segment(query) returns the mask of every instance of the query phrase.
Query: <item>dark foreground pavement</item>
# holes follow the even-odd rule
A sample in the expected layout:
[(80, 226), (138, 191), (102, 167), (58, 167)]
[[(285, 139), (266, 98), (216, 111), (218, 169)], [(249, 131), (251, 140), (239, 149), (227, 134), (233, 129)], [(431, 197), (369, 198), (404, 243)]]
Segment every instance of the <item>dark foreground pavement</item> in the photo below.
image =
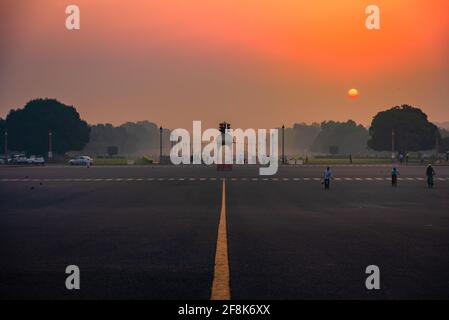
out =
[[(424, 167), (399, 168), (402, 178), (398, 188), (392, 188), (386, 179), (390, 169), (386, 166), (334, 166), (334, 175), (342, 178), (333, 182), (331, 191), (324, 191), (319, 181), (313, 180), (321, 175), (323, 167), (282, 168), (277, 176), (266, 181), (257, 176), (257, 170), (241, 167), (231, 172), (218, 174), (213, 168), (179, 168), (113, 167), (71, 168), (50, 166), (43, 168), (0, 168), (0, 295), (2, 299), (22, 298), (102, 298), (193, 299), (209, 299), (214, 269), (214, 259), (222, 193), (220, 177), (226, 178), (229, 263), (232, 299), (306, 299), (377, 298), (396, 299), (449, 298), (449, 167), (437, 167), (438, 178), (435, 189), (429, 191), (422, 180)], [(65, 287), (65, 267), (72, 264), (79, 265), (81, 272), (81, 291), (68, 291)], [(381, 291), (368, 291), (365, 287), (365, 267), (377, 264), (381, 273)]]
[[(148, 183), (138, 184), (125, 182), (121, 184), (44, 183), (31, 190), (29, 185), (21, 184), (1, 185), (0, 255), (0, 292), (2, 298), (120, 298), (177, 299), (187, 298), (208, 299), (210, 294), (221, 191), (218, 183), (196, 184), (177, 183), (161, 185)], [(69, 291), (65, 289), (65, 268), (69, 265), (77, 265), (81, 272), (81, 290)]]

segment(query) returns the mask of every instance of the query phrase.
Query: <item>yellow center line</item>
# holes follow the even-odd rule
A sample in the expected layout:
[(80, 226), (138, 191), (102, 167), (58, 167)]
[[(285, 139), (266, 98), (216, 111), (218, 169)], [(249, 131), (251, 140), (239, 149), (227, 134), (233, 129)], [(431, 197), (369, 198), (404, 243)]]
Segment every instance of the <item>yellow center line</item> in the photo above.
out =
[(226, 212), (226, 184), (224, 179), (222, 185), (222, 203), (221, 207), (216, 249), (214, 273), (210, 300), (230, 300), (230, 277), (228, 255), (227, 233)]

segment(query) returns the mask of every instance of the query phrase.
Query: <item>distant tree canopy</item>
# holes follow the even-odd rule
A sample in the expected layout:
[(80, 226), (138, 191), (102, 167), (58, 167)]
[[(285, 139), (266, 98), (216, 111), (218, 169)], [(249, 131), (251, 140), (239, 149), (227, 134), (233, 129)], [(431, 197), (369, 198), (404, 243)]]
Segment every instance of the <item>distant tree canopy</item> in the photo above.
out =
[(442, 127), (438, 128), (440, 133), (441, 138), (445, 138), (449, 137), (449, 131), (448, 129), (440, 128)]
[(409, 151), (429, 150), (435, 147), (436, 138), (441, 139), (440, 133), (435, 125), (428, 121), (427, 115), (417, 108), (407, 105), (403, 105), (394, 107), (388, 110), (380, 112), (374, 117), (369, 130), (370, 138), (368, 142), (368, 146), (373, 149), (379, 151), (387, 151), (392, 149), (392, 130), (395, 134), (395, 150), (402, 153)]
[(295, 123), (292, 128), (285, 128), (285, 149), (287, 154), (297, 154), (305, 152), (306, 150), (310, 150), (310, 147), (316, 137), (320, 131), (320, 125), (316, 123), (310, 125), (303, 123)]
[(49, 149), (49, 132), (52, 132), (52, 151), (61, 154), (71, 150), (79, 150), (83, 149), (89, 140), (90, 129), (87, 123), (81, 119), (79, 114), (74, 107), (65, 105), (54, 99), (37, 99), (29, 102), (21, 109), (11, 110), (6, 119), (6, 126), (8, 130), (8, 149), (18, 151), (24, 151), (31, 154), (46, 154)]
[(333, 150), (337, 150), (341, 154), (349, 154), (363, 152), (367, 150), (366, 144), (368, 137), (368, 132), (366, 128), (361, 125), (357, 125), (354, 121), (350, 120), (346, 122), (325, 121), (321, 125), (321, 130), (311, 147), (312, 151), (323, 153), (330, 153), (330, 148)]
[(449, 137), (446, 137), (442, 139), (440, 145), (439, 151), (442, 152), (449, 152)]
[(107, 154), (111, 157), (118, 154), (119, 150), (117, 146), (108, 146), (107, 149)]
[(0, 118), (0, 153), (1, 155), (4, 151), (4, 136), (6, 124), (6, 121), (4, 119)]
[[(160, 131), (157, 125), (148, 121), (142, 121), (138, 122), (129, 122), (119, 126), (114, 126), (111, 124), (99, 124), (91, 126), (91, 134), (90, 141), (84, 150), (85, 153), (96, 155), (102, 155), (106, 153), (109, 146), (117, 146), (120, 154), (131, 155), (154, 155), (159, 153), (159, 139)], [(163, 149), (167, 152), (171, 145), (169, 138), (169, 129), (163, 129)]]

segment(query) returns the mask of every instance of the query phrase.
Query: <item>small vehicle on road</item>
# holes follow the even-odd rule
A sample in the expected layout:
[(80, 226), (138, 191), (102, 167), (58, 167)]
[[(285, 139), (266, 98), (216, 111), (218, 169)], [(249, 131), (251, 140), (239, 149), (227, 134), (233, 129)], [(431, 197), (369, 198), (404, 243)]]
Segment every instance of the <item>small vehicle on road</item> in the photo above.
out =
[(44, 157), (40, 156), (31, 155), (28, 159), (28, 164), (35, 165), (45, 165), (45, 161)]
[(69, 160), (69, 164), (72, 165), (78, 165), (91, 166), (93, 163), (93, 159), (88, 156), (79, 156), (73, 159)]

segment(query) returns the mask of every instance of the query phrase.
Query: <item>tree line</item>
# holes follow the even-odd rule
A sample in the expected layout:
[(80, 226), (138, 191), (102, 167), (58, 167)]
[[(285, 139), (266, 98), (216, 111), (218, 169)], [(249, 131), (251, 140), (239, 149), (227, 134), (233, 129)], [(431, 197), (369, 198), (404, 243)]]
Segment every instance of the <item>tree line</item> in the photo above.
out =
[[(47, 154), (49, 147), (50, 132), (53, 152), (63, 154), (69, 151), (78, 151), (94, 155), (105, 155), (109, 152), (131, 155), (159, 154), (160, 129), (156, 124), (148, 121), (130, 122), (117, 126), (110, 124), (90, 125), (82, 119), (74, 107), (62, 103), (54, 99), (37, 99), (29, 101), (23, 108), (11, 110), (5, 119), (0, 119), (0, 152), (3, 153), (5, 140), (4, 136), (6, 128), (8, 132), (8, 149), (33, 154)], [(308, 152), (346, 154), (366, 153), (370, 150), (381, 151), (392, 151), (392, 135), (394, 135), (395, 150), (402, 153), (434, 149), (437, 144), (441, 153), (449, 150), (449, 132), (436, 126), (428, 120), (427, 116), (421, 109), (407, 105), (403, 105), (390, 108), (375, 115), (368, 129), (350, 120), (345, 122), (327, 121), (312, 124), (298, 123), (289, 128), (285, 128), (285, 146), (286, 154), (303, 154)], [(170, 145), (168, 129), (163, 129), (163, 139), (164, 153), (168, 152)]]

